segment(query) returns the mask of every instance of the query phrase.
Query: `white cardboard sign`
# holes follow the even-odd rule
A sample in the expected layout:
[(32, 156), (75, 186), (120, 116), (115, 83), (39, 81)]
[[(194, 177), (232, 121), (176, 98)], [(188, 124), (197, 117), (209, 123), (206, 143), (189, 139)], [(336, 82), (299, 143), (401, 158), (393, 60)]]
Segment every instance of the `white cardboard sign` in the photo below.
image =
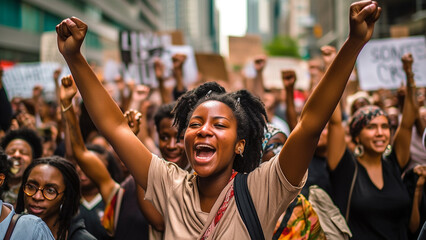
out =
[(369, 41), (364, 47), (359, 56), (357, 62), (357, 67), (361, 90), (376, 90), (381, 88), (388, 89), (396, 89), (400, 87), (402, 82), (405, 86), (406, 77), (402, 67), (401, 57), (407, 53), (412, 53), (414, 61), (413, 66), (414, 79), (418, 87), (426, 87), (426, 51), (425, 36), (416, 36), (414, 37), (400, 38), (373, 40)]

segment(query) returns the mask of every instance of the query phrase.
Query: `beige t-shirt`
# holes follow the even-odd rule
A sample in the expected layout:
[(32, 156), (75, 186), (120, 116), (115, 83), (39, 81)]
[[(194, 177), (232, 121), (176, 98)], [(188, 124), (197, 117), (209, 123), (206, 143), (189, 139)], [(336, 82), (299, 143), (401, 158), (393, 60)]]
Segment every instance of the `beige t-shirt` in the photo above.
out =
[[(152, 201), (157, 210), (164, 216), (165, 226), (164, 239), (200, 239), (208, 226), (212, 221), (222, 203), (227, 191), (234, 181), (231, 181), (223, 190), (209, 213), (201, 211), (199, 195), (197, 186), (196, 175), (191, 174), (181, 169), (176, 165), (153, 155), (150, 166), (148, 178), (148, 183), (145, 198)], [(272, 239), (275, 224), (280, 216), (289, 204), (298, 194), (306, 181), (307, 173), (301, 183), (296, 187), (291, 185), (284, 176), (279, 165), (278, 158), (274, 157), (270, 161), (266, 162), (249, 174), (248, 179), (248, 187), (251, 195), (266, 239)], [(208, 239), (251, 239), (242, 219), (241, 218), (234, 198), (232, 198), (223, 216), (218, 223)]]

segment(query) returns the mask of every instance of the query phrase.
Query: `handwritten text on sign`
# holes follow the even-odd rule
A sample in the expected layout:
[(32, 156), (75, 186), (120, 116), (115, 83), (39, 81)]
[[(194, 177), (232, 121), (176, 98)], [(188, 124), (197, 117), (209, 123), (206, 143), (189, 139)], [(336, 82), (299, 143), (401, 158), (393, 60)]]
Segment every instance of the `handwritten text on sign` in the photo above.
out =
[(391, 39), (372, 40), (364, 47), (357, 60), (357, 66), (361, 89), (366, 90), (376, 90), (381, 88), (390, 89), (396, 89), (401, 86), (402, 82), (405, 86), (406, 77), (402, 67), (401, 57), (407, 53), (411, 53), (414, 59), (413, 68), (414, 78), (417, 86), (422, 87), (426, 86), (426, 48), (425, 37), (422, 36), (414, 37)]

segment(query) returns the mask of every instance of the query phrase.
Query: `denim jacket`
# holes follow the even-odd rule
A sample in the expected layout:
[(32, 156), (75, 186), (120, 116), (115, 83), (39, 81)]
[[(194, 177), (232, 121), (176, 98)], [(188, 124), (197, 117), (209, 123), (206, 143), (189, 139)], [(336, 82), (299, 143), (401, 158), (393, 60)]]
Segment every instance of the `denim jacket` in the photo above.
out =
[[(36, 216), (28, 214), (24, 214), (26, 215), (22, 215), (16, 223), (14, 230), (11, 236), (11, 240), (17, 240), (32, 239), (37, 240), (41, 239), (46, 240), (55, 240), (50, 230), (47, 226), (43, 220)], [(0, 224), (0, 239), (4, 239), (7, 230), (9, 225), (12, 218), (15, 213), (15, 211), (12, 205), (8, 203), (4, 203), (0, 199), (0, 206), (1, 206), (5, 206), (12, 210), (9, 214)], [(0, 207), (0, 216), (1, 214), (2, 208)]]

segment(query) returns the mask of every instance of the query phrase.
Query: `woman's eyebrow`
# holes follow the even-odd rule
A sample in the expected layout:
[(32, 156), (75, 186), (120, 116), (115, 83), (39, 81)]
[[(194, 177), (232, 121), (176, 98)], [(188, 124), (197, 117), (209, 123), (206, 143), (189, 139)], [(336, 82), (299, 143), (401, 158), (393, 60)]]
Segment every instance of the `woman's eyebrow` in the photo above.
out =
[(27, 183), (29, 183), (39, 186), (39, 184), (36, 180), (30, 179), (29, 180), (28, 178)]

